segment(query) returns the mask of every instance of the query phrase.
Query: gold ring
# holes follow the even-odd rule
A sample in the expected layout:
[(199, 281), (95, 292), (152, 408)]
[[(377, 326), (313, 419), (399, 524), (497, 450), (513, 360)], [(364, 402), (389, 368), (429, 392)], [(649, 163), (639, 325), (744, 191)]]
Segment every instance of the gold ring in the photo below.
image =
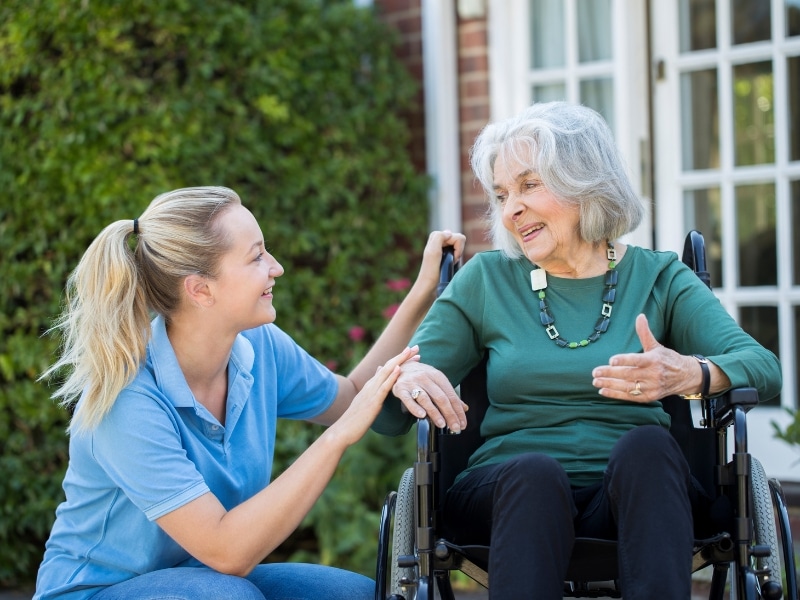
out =
[(416, 401), (419, 396), (422, 392), (422, 390), (418, 388), (415, 389), (411, 391), (411, 399)]
[(638, 396), (642, 394), (639, 381), (635, 381), (635, 387), (634, 389), (629, 391), (628, 393), (633, 396)]

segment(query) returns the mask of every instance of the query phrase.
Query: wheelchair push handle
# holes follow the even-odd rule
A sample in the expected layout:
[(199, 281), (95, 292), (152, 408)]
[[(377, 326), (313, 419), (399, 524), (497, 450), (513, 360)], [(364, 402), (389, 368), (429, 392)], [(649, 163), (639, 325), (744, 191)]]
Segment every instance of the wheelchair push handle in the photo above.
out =
[(454, 246), (447, 246), (443, 248), (443, 254), (440, 265), (440, 276), (436, 291), (436, 296), (439, 297), (452, 279), (457, 268), (454, 257)]

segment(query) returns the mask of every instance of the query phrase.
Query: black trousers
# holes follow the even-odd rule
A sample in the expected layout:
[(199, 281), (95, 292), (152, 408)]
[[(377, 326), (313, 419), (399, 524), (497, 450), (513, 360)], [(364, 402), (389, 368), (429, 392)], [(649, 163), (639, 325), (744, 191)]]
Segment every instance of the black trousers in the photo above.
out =
[(707, 501), (692, 478), (680, 448), (668, 431), (658, 426), (640, 426), (624, 434), (613, 448), (602, 483), (584, 488), (571, 487), (566, 473), (559, 463), (544, 454), (522, 454), (503, 463), (481, 467), (465, 476), (448, 491), (445, 501), (445, 527), (456, 542), (490, 545), (489, 594), (490, 599), (562, 599), (565, 576), (575, 537), (592, 537), (617, 540), (621, 587), (626, 600), (688, 600), (691, 596), (691, 568), (693, 539), (693, 512)]

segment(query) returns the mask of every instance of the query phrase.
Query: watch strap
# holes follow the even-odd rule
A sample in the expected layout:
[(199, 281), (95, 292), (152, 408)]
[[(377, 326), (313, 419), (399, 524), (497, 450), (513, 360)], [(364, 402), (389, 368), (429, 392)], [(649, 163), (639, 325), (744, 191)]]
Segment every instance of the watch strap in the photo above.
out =
[(702, 381), (701, 392), (698, 394), (684, 395), (684, 399), (699, 399), (708, 398), (710, 391), (710, 370), (708, 364), (708, 359), (703, 356), (698, 354), (695, 354), (691, 356), (696, 359), (700, 366), (702, 374)]

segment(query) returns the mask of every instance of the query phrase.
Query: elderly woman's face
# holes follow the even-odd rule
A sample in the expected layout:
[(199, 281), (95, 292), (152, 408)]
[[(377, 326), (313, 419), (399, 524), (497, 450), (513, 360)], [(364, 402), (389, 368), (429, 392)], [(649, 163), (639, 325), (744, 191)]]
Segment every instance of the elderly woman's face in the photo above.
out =
[(503, 224), (514, 237), (529, 260), (545, 269), (550, 261), (569, 260), (570, 249), (580, 243), (579, 226), (579, 207), (561, 202), (544, 186), (537, 173), (513, 159), (501, 156), (496, 159), (493, 174), (495, 199), (501, 203)]

